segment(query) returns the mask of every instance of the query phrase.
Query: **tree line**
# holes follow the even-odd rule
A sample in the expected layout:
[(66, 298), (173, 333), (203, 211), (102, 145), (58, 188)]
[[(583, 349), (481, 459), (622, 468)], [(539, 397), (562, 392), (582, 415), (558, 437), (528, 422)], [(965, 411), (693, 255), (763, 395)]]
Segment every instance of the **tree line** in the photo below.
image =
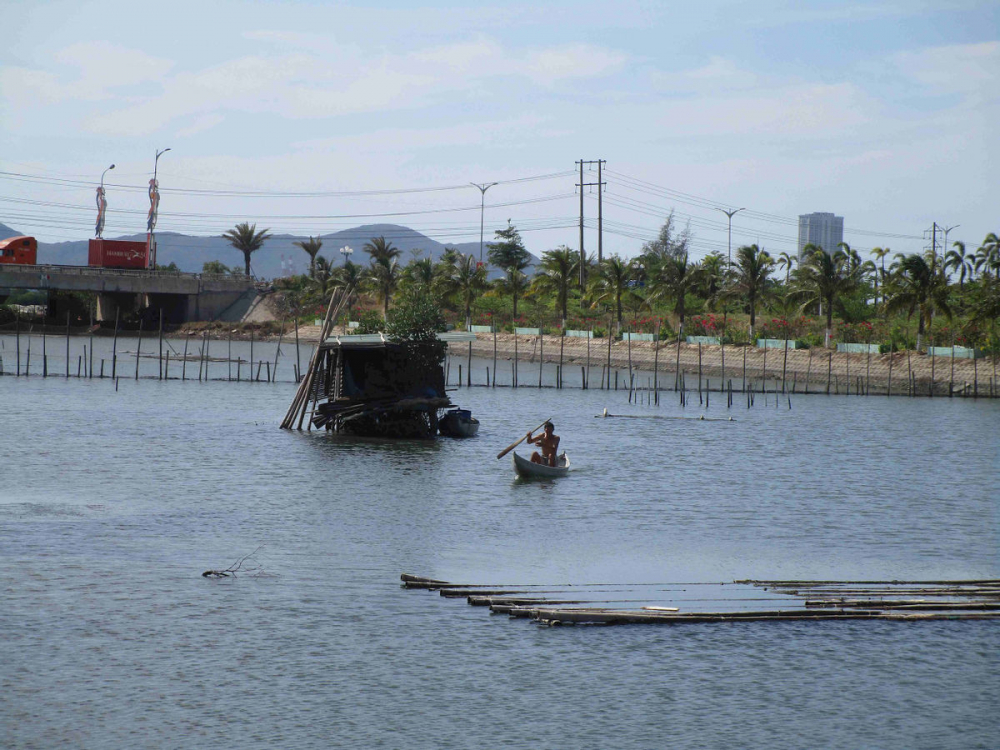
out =
[[(335, 289), (349, 289), (352, 305), (364, 300), (379, 307), (383, 321), (400, 294), (428, 295), (466, 327), (477, 318), (495, 324), (531, 321), (553, 329), (602, 324), (612, 333), (643, 328), (669, 335), (714, 334), (738, 343), (759, 335), (814, 336), (813, 344), (831, 347), (836, 332), (847, 336), (854, 326), (871, 333), (878, 324), (878, 335), (921, 350), (933, 325), (946, 324), (952, 339), (998, 350), (997, 323), (1000, 318), (1000, 242), (992, 232), (974, 252), (959, 241), (944, 252), (893, 254), (889, 248), (874, 248), (867, 260), (845, 242), (833, 249), (807, 244), (799, 257), (783, 252), (775, 256), (754, 244), (735, 247), (732, 257), (716, 251), (695, 262), (690, 258), (690, 230), (678, 230), (671, 213), (654, 240), (643, 244), (637, 257), (584, 257), (582, 270), (580, 253), (564, 245), (544, 252), (535, 268), (516, 227), (509, 222), (488, 245), (488, 266), (449, 247), (438, 261), (418, 256), (404, 264), (401, 251), (383, 237), (374, 237), (362, 247), (368, 262), (336, 265), (321, 255), (322, 239), (314, 238), (294, 243), (310, 256), (309, 274), (278, 281), (294, 313), (321, 306)], [(224, 235), (244, 256), (248, 276), (251, 256), (271, 235), (245, 222)], [(915, 341), (909, 336), (911, 322), (916, 324)], [(760, 315), (778, 316), (759, 324)]]

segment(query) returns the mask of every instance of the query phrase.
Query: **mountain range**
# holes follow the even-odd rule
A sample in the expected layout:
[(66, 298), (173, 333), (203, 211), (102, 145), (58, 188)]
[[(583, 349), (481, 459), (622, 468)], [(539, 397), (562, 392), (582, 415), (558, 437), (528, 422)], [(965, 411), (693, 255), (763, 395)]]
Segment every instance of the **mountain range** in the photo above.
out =
[[(319, 253), (336, 266), (345, 262), (340, 248), (349, 247), (353, 249), (352, 262), (367, 263), (367, 256), (361, 248), (374, 237), (382, 236), (403, 252), (400, 261), (405, 266), (412, 258), (430, 257), (437, 262), (446, 248), (453, 248), (464, 254), (479, 255), (479, 242), (471, 242), (443, 244), (405, 226), (389, 224), (374, 224), (361, 226), (322, 236), (323, 246)], [(221, 236), (206, 237), (159, 231), (156, 236), (159, 265), (175, 263), (181, 271), (200, 272), (205, 262), (215, 260), (242, 271), (244, 262), (243, 254), (235, 249)], [(259, 278), (275, 278), (307, 271), (310, 256), (292, 243), (309, 239), (287, 234), (271, 235), (260, 250), (251, 255), (252, 272)], [(42, 264), (69, 265), (86, 265), (88, 258), (88, 239), (53, 243), (38, 243), (38, 262)], [(23, 233), (0, 222), (0, 240)], [(146, 241), (145, 233), (107, 238), (119, 240)], [(539, 260), (532, 255), (532, 265)]]

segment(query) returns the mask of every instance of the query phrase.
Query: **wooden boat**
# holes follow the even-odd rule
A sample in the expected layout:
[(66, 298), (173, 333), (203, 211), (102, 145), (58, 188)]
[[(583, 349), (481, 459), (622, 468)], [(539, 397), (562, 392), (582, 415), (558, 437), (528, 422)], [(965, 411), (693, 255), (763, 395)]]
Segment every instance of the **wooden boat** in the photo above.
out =
[(457, 437), (471, 437), (477, 434), (480, 425), (479, 421), (472, 416), (470, 410), (459, 409), (455, 409), (446, 413), (439, 422), (439, 430), (442, 435)]
[(525, 458), (514, 452), (512, 456), (514, 469), (519, 476), (526, 478), (553, 478), (567, 475), (570, 468), (570, 460), (565, 452), (559, 455), (557, 459), (557, 466), (553, 467), (546, 464), (534, 463), (529, 458)]

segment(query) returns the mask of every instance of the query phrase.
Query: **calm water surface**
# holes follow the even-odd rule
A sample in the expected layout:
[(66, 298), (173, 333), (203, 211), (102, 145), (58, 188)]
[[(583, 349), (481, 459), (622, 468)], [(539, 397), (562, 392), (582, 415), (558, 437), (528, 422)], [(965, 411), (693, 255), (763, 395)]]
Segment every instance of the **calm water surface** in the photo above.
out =
[[(781, 407), (725, 410), (723, 399), (681, 410), (670, 393), (661, 407), (629, 407), (624, 393), (477, 388), (453, 394), (484, 422), (478, 439), (427, 443), (359, 441), (277, 430), (294, 385), (142, 380), (101, 381), (0, 377), (0, 412), (7, 451), (0, 483), (0, 746), (18, 748), (182, 747), (186, 748), (739, 747), (967, 748), (1000, 746), (1000, 622), (758, 624), (548, 629), (398, 586), (401, 571), (459, 581), (513, 583), (723, 582), (743, 578), (922, 579), (1000, 577), (1000, 403), (940, 399), (800, 397)], [(496, 451), (551, 415), (576, 468), (565, 481), (519, 484)], [(200, 572), (225, 566), (261, 545), (257, 558), (270, 577), (209, 581)], [(594, 419), (606, 406), (613, 412), (736, 418), (734, 422)]]

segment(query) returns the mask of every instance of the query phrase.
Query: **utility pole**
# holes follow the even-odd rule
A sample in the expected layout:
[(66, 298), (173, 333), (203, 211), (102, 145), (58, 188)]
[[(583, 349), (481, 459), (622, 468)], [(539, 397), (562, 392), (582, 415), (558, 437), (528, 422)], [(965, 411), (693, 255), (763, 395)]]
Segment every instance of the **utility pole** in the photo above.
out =
[(485, 193), (489, 188), (499, 183), (496, 182), (489, 183), (481, 183), (483, 184), (469, 183), (473, 186), (479, 189), (481, 193), (481, 224), (480, 251), (479, 262), (483, 263), (483, 243), (484, 221), (484, 209)]
[[(580, 180), (578, 184), (580, 191), (580, 211), (579, 222), (580, 244), (580, 289), (584, 289), (586, 281), (586, 256), (584, 242), (584, 187), (591, 187), (596, 186), (598, 190), (598, 261), (603, 261), (603, 252), (602, 237), (603, 223), (601, 194), (603, 190), (603, 183), (601, 177), (601, 169), (606, 160), (581, 160), (577, 162), (580, 172)], [(598, 182), (585, 182), (583, 174), (584, 165), (598, 164)]]

